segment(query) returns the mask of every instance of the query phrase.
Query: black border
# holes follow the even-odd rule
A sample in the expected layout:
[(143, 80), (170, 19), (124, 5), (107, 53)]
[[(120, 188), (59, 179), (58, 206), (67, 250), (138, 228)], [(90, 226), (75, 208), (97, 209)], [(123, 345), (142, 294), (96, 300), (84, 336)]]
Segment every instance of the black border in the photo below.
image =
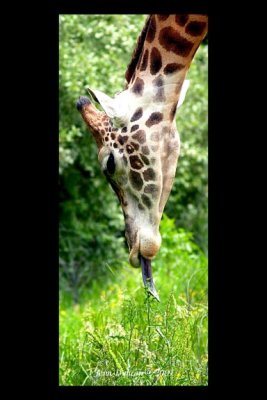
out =
[[(26, 34), (26, 40), (32, 45), (33, 63), (27, 71), (33, 89), (28, 89), (28, 82), (24, 82), (25, 92), (30, 97), (26, 105), (31, 116), (31, 123), (34, 128), (32, 139), (34, 144), (32, 148), (34, 160), (29, 165), (34, 174), (35, 165), (38, 165), (38, 178), (41, 183), (41, 190), (37, 192), (33, 183), (33, 194), (37, 207), (31, 209), (38, 217), (38, 239), (34, 230), (31, 231), (31, 250), (36, 258), (33, 261), (33, 285), (36, 285), (35, 293), (31, 300), (40, 299), (38, 303), (38, 313), (41, 317), (40, 323), (35, 320), (35, 312), (33, 311), (34, 327), (26, 350), (33, 349), (35, 362), (28, 367), (27, 372), (33, 384), (51, 399), (84, 398), (91, 394), (92, 396), (133, 394), (178, 396), (182, 399), (198, 400), (221, 394), (228, 394), (228, 386), (225, 380), (224, 368), (228, 368), (228, 375), (235, 370), (229, 366), (229, 352), (231, 348), (227, 351), (231, 339), (226, 328), (229, 322), (228, 311), (230, 307), (226, 308), (225, 293), (234, 294), (226, 288), (229, 269), (227, 262), (231, 250), (224, 245), (230, 241), (226, 227), (229, 222), (228, 212), (231, 206), (227, 188), (227, 180), (231, 175), (231, 170), (225, 167), (225, 154), (229, 154), (225, 134), (228, 127), (224, 113), (224, 108), (219, 107), (222, 98), (228, 100), (228, 94), (222, 74), (224, 62), (224, 52), (230, 52), (220, 33), (225, 29), (223, 20), (209, 7), (202, 2), (179, 4), (179, 12), (209, 13), (209, 294), (209, 386), (203, 387), (58, 387), (58, 199), (58, 75), (58, 16), (65, 13), (84, 14), (134, 13), (143, 14), (158, 12), (176, 13), (178, 5), (174, 8), (174, 2), (157, 5), (139, 7), (136, 3), (130, 4), (117, 3), (100, 0), (93, 2), (62, 0), (46, 5), (40, 13), (34, 8), (33, 22)], [(41, 147), (41, 151), (36, 151), (36, 146)], [(34, 249), (35, 241), (39, 245)]]

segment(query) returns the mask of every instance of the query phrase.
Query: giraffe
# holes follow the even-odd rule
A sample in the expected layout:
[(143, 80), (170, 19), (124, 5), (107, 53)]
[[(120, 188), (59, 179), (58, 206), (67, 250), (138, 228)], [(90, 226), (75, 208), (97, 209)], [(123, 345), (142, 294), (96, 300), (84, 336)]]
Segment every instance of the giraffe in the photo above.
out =
[[(90, 98), (81, 96), (77, 102), (77, 107), (94, 138), (98, 149), (98, 160), (107, 180), (117, 195), (124, 215), (125, 225), (125, 234), (129, 249), (129, 262), (134, 267), (141, 267), (144, 284), (150, 294), (160, 301), (152, 276), (151, 260), (155, 257), (161, 246), (161, 238), (159, 226), (163, 211), (173, 185), (180, 149), (180, 141), (175, 118), (177, 108), (181, 106), (188, 88), (188, 82), (185, 78), (196, 51), (207, 33), (208, 17), (203, 14), (180, 14), (178, 15), (149, 15), (139, 37), (130, 62), (125, 73), (126, 83), (124, 90), (118, 93), (112, 98), (99, 90), (88, 88)], [(99, 103), (103, 111), (99, 111), (93, 104)]]

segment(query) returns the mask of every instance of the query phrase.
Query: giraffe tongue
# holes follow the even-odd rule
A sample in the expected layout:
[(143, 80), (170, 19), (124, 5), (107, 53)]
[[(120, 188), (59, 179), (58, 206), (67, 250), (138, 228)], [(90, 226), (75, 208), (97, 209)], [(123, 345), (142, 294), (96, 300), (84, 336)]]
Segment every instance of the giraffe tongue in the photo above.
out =
[(156, 300), (160, 302), (159, 296), (157, 292), (153, 281), (151, 264), (151, 260), (144, 258), (141, 254), (140, 257), (142, 272), (143, 281), (145, 286), (148, 290), (148, 291)]

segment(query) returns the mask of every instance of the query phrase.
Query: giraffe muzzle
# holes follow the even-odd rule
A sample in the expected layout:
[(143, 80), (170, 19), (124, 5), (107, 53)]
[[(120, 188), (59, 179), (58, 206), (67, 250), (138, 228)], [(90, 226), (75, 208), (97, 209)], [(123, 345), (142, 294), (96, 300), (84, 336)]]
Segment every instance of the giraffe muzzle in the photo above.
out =
[(140, 262), (140, 257), (149, 260), (153, 259), (156, 255), (160, 248), (161, 242), (161, 237), (158, 231), (147, 227), (134, 227), (133, 225), (128, 227), (127, 233), (126, 235), (130, 250), (129, 259), (130, 264), (135, 268), (139, 268), (141, 263)]

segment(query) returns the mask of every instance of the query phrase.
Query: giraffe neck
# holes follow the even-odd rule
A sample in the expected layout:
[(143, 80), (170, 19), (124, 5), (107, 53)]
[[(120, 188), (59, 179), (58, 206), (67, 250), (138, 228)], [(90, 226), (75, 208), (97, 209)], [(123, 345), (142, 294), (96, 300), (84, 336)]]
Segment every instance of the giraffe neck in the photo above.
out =
[(170, 117), (174, 117), (182, 86), (188, 70), (195, 53), (206, 34), (207, 30), (207, 16), (198, 14), (190, 14), (186, 15), (151, 15), (147, 21), (147, 28), (143, 35), (143, 42), (138, 49), (139, 57), (135, 53), (135, 59), (139, 61), (131, 72), (131, 77), (128, 76), (129, 81), (128, 90), (139, 98), (140, 104), (145, 104), (152, 103), (160, 109), (170, 112)]

